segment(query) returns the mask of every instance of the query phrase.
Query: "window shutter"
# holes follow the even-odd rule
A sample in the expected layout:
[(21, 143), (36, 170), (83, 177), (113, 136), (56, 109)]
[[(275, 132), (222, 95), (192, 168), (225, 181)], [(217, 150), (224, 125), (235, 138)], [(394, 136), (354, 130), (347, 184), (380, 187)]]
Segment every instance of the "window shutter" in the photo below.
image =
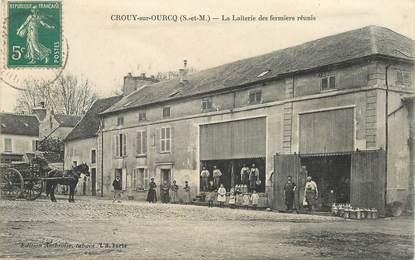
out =
[(403, 73), (401, 71), (397, 71), (397, 81), (400, 83), (404, 82), (403, 81)]
[(113, 148), (114, 154), (115, 156), (119, 156), (118, 150), (119, 152), (118, 145), (118, 136), (116, 135), (114, 135), (113, 142)]
[(127, 155), (126, 150), (127, 152), (127, 144), (126, 140), (127, 138), (127, 134), (122, 134), (122, 138), (123, 138), (122, 142), (123, 148), (123, 154), (122, 154), (123, 156)]
[(171, 128), (173, 127), (169, 128), (169, 138), (170, 136), (169, 141), (169, 149), (167, 150), (172, 151), (173, 141), (173, 128)]
[(333, 76), (331, 76), (329, 82), (330, 85), (329, 86), (330, 89), (334, 89), (335, 87), (335, 77)]
[(142, 153), (145, 154), (147, 153), (147, 131), (143, 131), (142, 134)]
[(136, 153), (138, 154), (142, 154), (141, 141), (142, 143), (141, 136), (141, 132), (137, 132), (136, 141)]
[(149, 183), (149, 174), (147, 169), (144, 169), (144, 189), (148, 189)]

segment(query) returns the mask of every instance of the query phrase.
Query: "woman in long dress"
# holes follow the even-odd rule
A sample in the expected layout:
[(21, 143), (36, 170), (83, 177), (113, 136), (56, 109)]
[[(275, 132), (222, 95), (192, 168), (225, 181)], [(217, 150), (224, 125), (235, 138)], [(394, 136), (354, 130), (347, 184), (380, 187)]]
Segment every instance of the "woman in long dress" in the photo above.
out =
[(309, 211), (313, 210), (317, 199), (318, 197), (318, 193), (317, 184), (312, 180), (311, 176), (307, 176), (307, 181), (305, 185), (305, 189), (304, 196), (305, 196), (304, 200), (305, 204), (304, 205), (308, 207)]
[(45, 63), (48, 63), (49, 57), (51, 53), (51, 50), (43, 45), (39, 42), (38, 35), (39, 27), (42, 26), (48, 29), (53, 29), (54, 27), (44, 22), (39, 14), (36, 5), (31, 9), (31, 13), (17, 31), (17, 35), (21, 37), (26, 36), (26, 52), (25, 56), (29, 61), (30, 64), (34, 64), (37, 60), (42, 61), (44, 60)]
[(149, 184), (149, 188), (147, 197), (147, 201), (151, 203), (153, 203), (157, 202), (156, 190), (155, 190), (157, 186), (154, 181), (154, 178), (151, 178), (151, 180)]
[(217, 192), (218, 194), (217, 201), (220, 203), (220, 207), (224, 207), (223, 206), (226, 201), (226, 190), (223, 185), (224, 184), (220, 184), (220, 187)]

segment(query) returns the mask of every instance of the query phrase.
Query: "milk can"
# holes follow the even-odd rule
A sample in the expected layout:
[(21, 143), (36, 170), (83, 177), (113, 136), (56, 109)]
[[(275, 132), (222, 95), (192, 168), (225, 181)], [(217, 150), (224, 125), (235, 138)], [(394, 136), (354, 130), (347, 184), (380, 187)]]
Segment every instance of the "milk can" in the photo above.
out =
[(361, 215), (362, 212), (360, 208), (358, 208), (354, 211), (356, 211), (356, 219), (361, 219), (362, 218)]
[(338, 209), (336, 203), (333, 203), (331, 210), (332, 214), (332, 215), (337, 216), (338, 212)]
[(373, 219), (377, 219), (378, 217), (378, 211), (375, 207), (375, 209), (373, 209), (373, 214), (372, 212), (373, 216)]
[(344, 210), (343, 214), (343, 218), (347, 219), (350, 218), (350, 208), (348, 207), (347, 206)]

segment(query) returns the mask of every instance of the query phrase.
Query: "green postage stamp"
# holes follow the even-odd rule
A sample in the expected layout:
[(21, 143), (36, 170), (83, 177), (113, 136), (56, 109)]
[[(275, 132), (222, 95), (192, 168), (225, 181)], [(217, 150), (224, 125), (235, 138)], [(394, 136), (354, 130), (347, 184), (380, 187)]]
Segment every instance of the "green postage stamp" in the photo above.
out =
[(7, 3), (8, 7), (7, 28), (7, 64), (9, 68), (28, 67), (62, 67), (62, 5), (61, 1), (11, 1)]

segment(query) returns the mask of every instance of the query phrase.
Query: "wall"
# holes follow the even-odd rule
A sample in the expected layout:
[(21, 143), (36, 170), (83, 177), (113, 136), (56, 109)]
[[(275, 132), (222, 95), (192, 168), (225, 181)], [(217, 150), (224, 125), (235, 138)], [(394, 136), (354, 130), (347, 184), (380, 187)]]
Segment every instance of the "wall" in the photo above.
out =
[(38, 140), (38, 137), (35, 137), (18, 135), (0, 134), (0, 152), (3, 153), (5, 148), (4, 145), (4, 139), (7, 138), (11, 138), (12, 140), (12, 151), (11, 153), (23, 154), (27, 152), (33, 152), (34, 150), (32, 146), (34, 141)]
[[(97, 168), (98, 166), (99, 162), (98, 157), (98, 145), (97, 138), (88, 138), (86, 139), (76, 140), (65, 142), (64, 165), (65, 170), (71, 169), (73, 161), (76, 161), (78, 165), (83, 162), (87, 163), (89, 167), (91, 173), (91, 168), (93, 167)], [(91, 164), (91, 149), (97, 149), (97, 160), (95, 164)], [(86, 195), (91, 195), (91, 186), (92, 184), (90, 178), (87, 178), (87, 184), (86, 182), (87, 187), (86, 191), (87, 191)], [(77, 193), (82, 195), (82, 181), (79, 181), (77, 188)], [(99, 186), (98, 176), (97, 176), (97, 180), (96, 184), (98, 190)], [(99, 193), (97, 190), (97, 196)], [(98, 175), (98, 168), (97, 171), (97, 175)]]

